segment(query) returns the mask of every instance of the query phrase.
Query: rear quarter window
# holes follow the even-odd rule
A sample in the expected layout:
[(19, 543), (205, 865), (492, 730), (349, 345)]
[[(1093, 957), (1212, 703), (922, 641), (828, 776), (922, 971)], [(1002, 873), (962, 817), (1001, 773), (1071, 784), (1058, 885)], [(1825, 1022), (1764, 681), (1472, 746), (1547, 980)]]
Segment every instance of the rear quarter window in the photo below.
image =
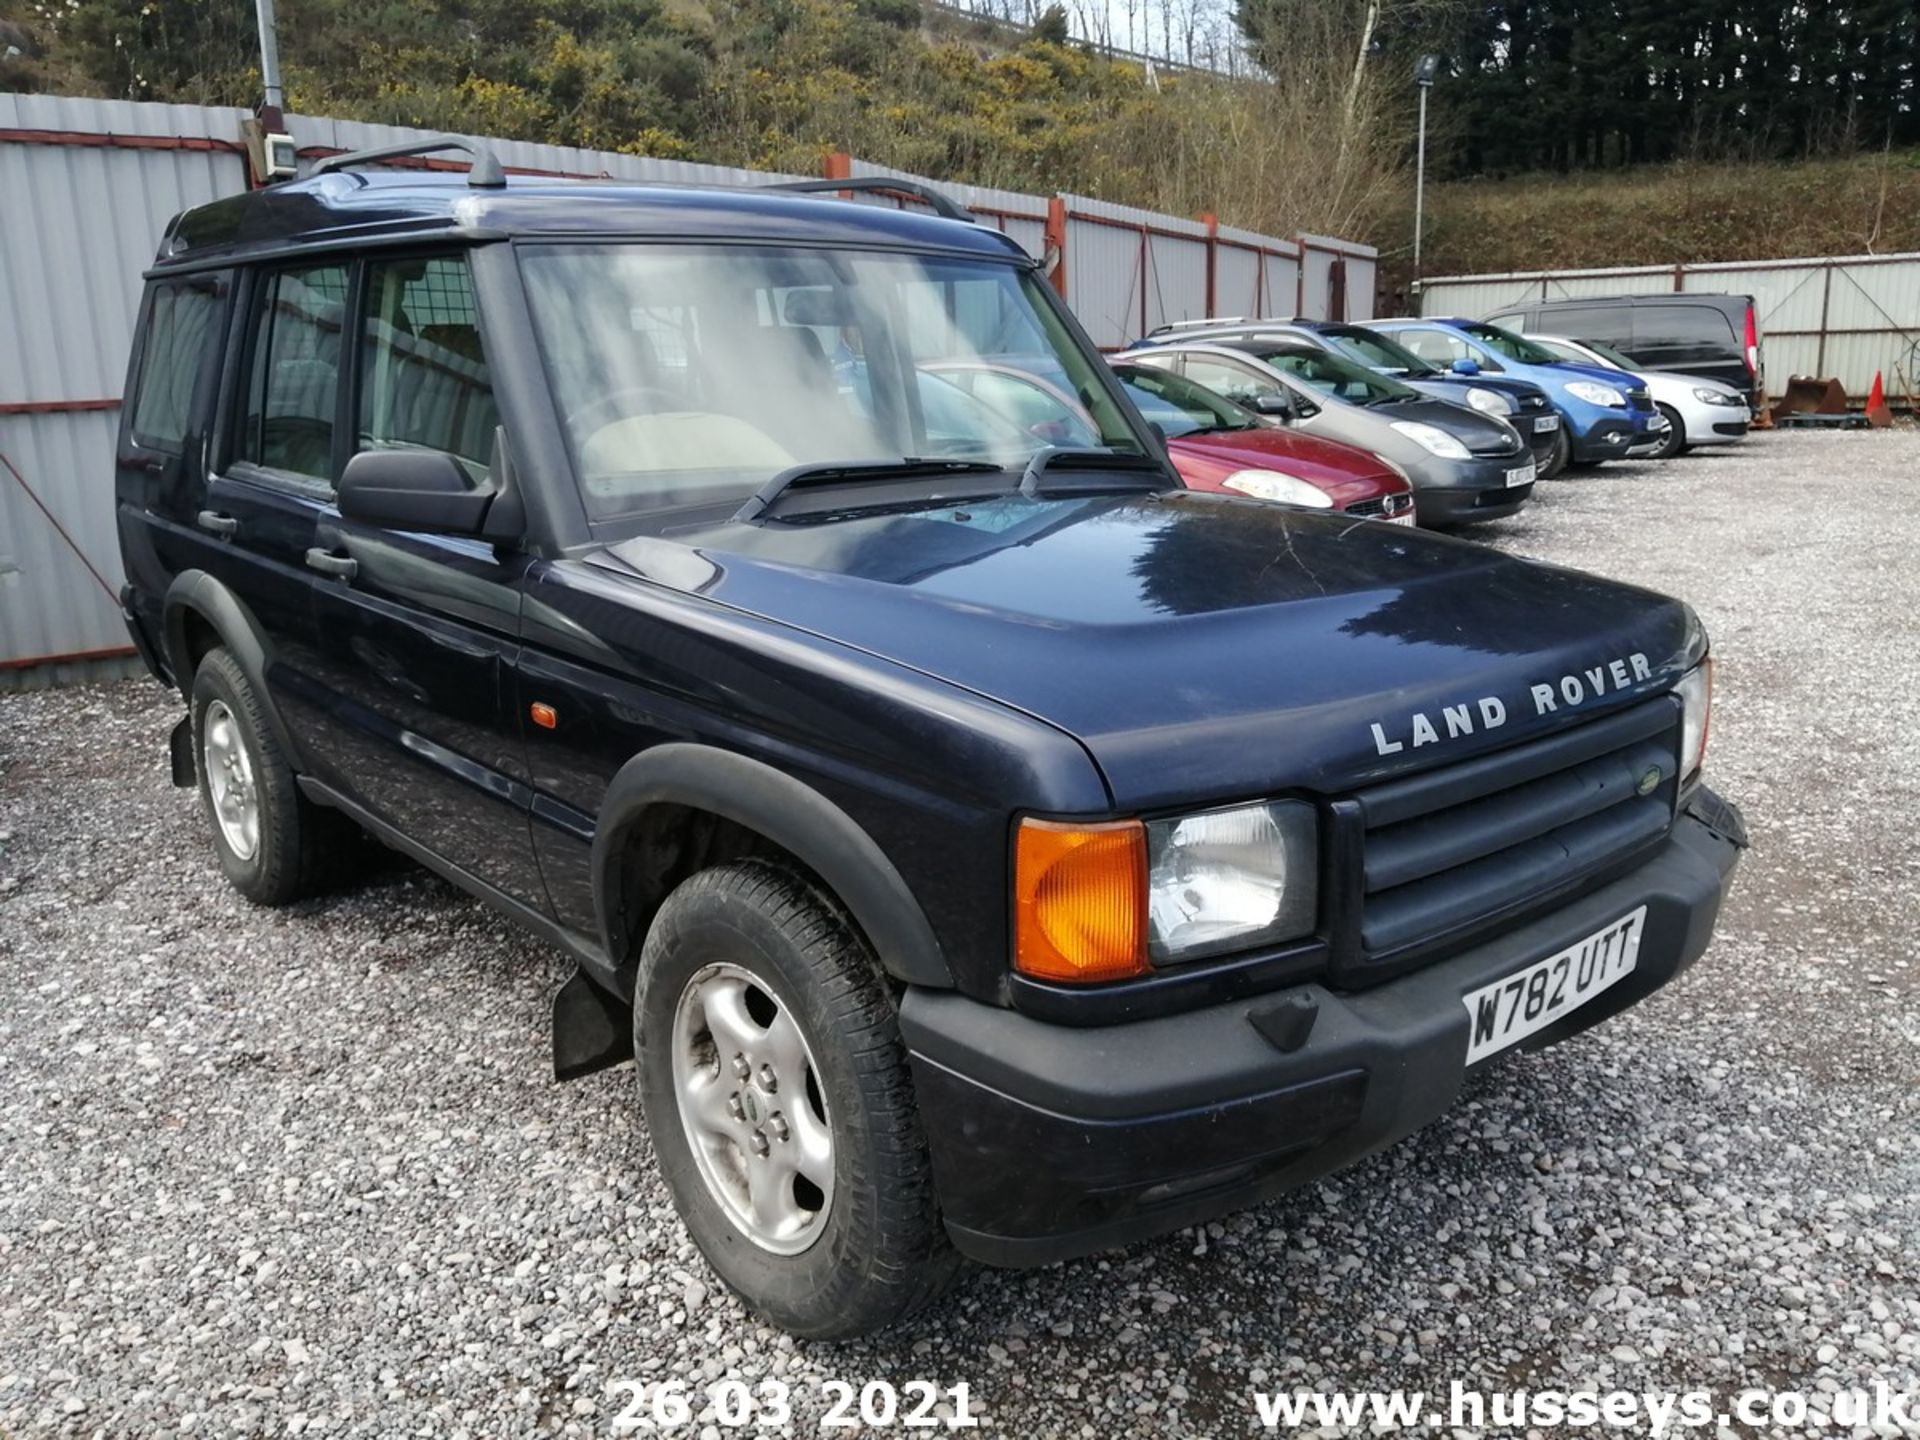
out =
[(198, 382), (220, 330), (227, 297), (227, 276), (215, 273), (155, 281), (149, 293), (131, 402), (129, 433), (141, 448), (180, 454), (193, 420), (193, 404)]

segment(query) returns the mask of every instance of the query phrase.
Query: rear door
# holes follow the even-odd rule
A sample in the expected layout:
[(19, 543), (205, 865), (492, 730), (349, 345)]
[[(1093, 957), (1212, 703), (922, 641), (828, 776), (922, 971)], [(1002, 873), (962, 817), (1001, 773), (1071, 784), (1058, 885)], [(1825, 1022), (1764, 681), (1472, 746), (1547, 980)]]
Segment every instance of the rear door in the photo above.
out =
[(211, 541), (203, 567), (227, 585), (251, 614), (268, 647), (263, 681), (294, 739), (296, 767), (304, 768), (321, 688), (313, 676), (317, 659), (307, 552), (313, 547), (318, 517), (330, 503), (338, 465), (337, 442), (342, 415), (342, 339), (351, 266), (343, 259), (255, 269), (248, 277), (227, 380), (229, 422), (193, 526)]
[(1733, 318), (1715, 302), (1660, 301), (1633, 306), (1633, 336), (1629, 352), (1634, 360), (1649, 369), (1675, 371), (1710, 378), (1746, 396), (1753, 386), (1745, 358), (1742, 337), (1736, 333)]
[(229, 321), (232, 272), (210, 271), (158, 279), (150, 284), (142, 307), (135, 357), (129, 374), (116, 457), (115, 493), (118, 529), (131, 606), (141, 634), (148, 643), (160, 643), (164, 592), (173, 576), (219, 559), (223, 541), (197, 523), (206, 501), (206, 421)]
[[(312, 591), (326, 698), (313, 732), (315, 774), (339, 793), (455, 866), (537, 909), (547, 908), (527, 834), (531, 800), (510, 673), (519, 649), (520, 586), (530, 561), (519, 548), (468, 538), (397, 532), (345, 519), (331, 503), (317, 517)], [(368, 259), (357, 280), (351, 333), (349, 453), (378, 449), (436, 450), (454, 455), (476, 486), (487, 482), (499, 421), (468, 257), (460, 251), (410, 253)]]

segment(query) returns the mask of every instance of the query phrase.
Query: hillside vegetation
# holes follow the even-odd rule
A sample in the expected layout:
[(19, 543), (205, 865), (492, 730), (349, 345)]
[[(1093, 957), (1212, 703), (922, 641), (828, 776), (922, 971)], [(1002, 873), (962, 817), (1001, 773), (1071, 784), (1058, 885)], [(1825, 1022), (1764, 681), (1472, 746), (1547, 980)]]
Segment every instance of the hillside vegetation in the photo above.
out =
[[(1804, 33), (1793, 0), (1612, 0), (1646, 64), (1636, 75), (1593, 0), (1236, 0), (1264, 78), (1142, 69), (1070, 39), (1068, 9), (1042, 11), (1032, 31), (1015, 22), (1016, 0), (967, 0), (1001, 18), (977, 22), (909, 0), (278, 0), (287, 107), (301, 112), (806, 173), (833, 149), (933, 177), (1042, 193), (1065, 190), (1284, 235), (1309, 230), (1378, 244), (1389, 289), (1411, 280), (1412, 53), (1431, 46), (1445, 58), (1432, 119), (1426, 274), (1920, 249), (1920, 152), (1876, 150), (1920, 125), (1912, 98), (1915, 0), (1837, 0), (1848, 41)], [(247, 106), (260, 97), (252, 0), (0, 0), (0, 88)], [(1143, 22), (1169, 39), (1224, 0), (1136, 0)], [(1799, 67), (1764, 97), (1753, 88), (1786, 42)], [(1494, 175), (1520, 165), (1549, 165), (1554, 175), (1453, 180), (1466, 167)], [(1659, 160), (1677, 154), (1740, 155), (1752, 164)], [(1794, 161), (1777, 157), (1864, 149), (1865, 157)], [(1094, 0), (1072, 0), (1082, 30)]]
[[(1570, 175), (1455, 182), (1429, 187), (1423, 269), (1429, 275), (1761, 259), (1808, 255), (1920, 252), (1920, 151), (1867, 158), (1739, 165), (1678, 164)], [(1387, 267), (1394, 285), (1410, 279), (1411, 200), (1384, 218), (1376, 242), (1394, 250)]]
[[(1063, 19), (1010, 46), (1006, 27), (969, 26), (923, 12), (918, 0), (280, 0), (280, 45), (289, 110), (814, 174), (831, 149), (931, 176), (1044, 193), (1065, 189), (1185, 215), (1213, 209), (1225, 221), (1255, 229), (1357, 235), (1366, 232), (1405, 165), (1405, 129), (1370, 72), (1350, 79), (1352, 56), (1326, 55), (1284, 87), (1192, 73), (1153, 76), (1064, 40)], [(0, 62), (0, 87), (251, 106), (260, 92), (251, 2), (237, 0), (0, 0), (0, 28), (11, 26), (20, 54)]]

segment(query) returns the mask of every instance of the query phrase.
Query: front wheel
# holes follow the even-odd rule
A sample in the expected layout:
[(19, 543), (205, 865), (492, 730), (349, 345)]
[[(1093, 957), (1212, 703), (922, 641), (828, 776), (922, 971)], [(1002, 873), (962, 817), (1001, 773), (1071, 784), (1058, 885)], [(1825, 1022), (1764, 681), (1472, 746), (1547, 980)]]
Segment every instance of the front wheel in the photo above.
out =
[(1661, 447), (1654, 452), (1653, 459), (1670, 459), (1685, 453), (1689, 448), (1684, 422), (1678, 411), (1672, 406), (1661, 404), (1657, 408), (1669, 424), (1667, 435)]
[(835, 905), (799, 874), (774, 863), (751, 859), (715, 867), (686, 880), (664, 903), (644, 943), (633, 1013), (642, 1109), (663, 1176), (685, 1225), (712, 1267), (756, 1312), (797, 1335), (820, 1339), (849, 1338), (887, 1326), (936, 1297), (960, 1268), (938, 1215), (927, 1146), (891, 992), (872, 954)]

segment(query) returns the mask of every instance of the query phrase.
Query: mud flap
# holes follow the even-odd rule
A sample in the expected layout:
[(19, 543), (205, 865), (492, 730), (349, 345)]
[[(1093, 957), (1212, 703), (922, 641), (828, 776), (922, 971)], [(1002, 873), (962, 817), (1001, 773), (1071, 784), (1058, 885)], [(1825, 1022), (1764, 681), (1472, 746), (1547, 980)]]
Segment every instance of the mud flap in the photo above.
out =
[(589, 980), (585, 974), (577, 970), (556, 994), (553, 1010), (553, 1056), (555, 1077), (559, 1082), (578, 1078), (621, 1064), (633, 1057), (631, 1008)]
[(182, 718), (170, 732), (169, 745), (172, 783), (177, 787), (192, 788), (197, 782), (191, 716)]

